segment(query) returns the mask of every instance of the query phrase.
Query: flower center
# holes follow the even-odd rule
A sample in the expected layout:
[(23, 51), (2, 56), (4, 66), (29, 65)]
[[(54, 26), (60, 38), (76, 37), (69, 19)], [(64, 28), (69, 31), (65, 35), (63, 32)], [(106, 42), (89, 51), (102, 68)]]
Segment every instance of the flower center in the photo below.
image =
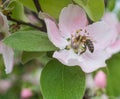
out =
[(81, 29), (79, 31), (78, 29), (75, 33), (75, 35), (71, 35), (71, 38), (68, 38), (67, 41), (71, 43), (65, 47), (67, 48), (64, 49), (68, 50), (73, 49), (74, 52), (79, 55), (84, 53), (85, 51), (86, 53), (87, 47), (88, 49), (92, 54), (94, 51), (94, 46), (92, 41), (89, 37), (88, 35), (90, 34), (85, 30), (84, 33), (84, 35), (80, 35), (82, 34), (80, 33), (84, 31)]

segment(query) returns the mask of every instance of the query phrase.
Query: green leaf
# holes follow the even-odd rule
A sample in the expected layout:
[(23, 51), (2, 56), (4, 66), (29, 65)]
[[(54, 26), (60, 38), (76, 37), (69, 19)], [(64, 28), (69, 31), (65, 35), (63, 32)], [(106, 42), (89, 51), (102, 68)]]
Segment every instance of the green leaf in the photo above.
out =
[(104, 0), (72, 0), (84, 8), (86, 12), (91, 19), (91, 20), (96, 21), (101, 20), (99, 19), (103, 16), (104, 12)]
[(34, 4), (33, 0), (29, 0), (29, 3), (28, 0), (17, 0), (20, 1), (22, 4), (23, 2), (23, 5), (36, 12), (36, 8)]
[(48, 57), (46, 53), (44, 53), (44, 54), (37, 58), (38, 62), (39, 60), (42, 65), (46, 65), (51, 59), (52, 61), (52, 58)]
[(45, 53), (41, 52), (23, 52), (22, 55), (22, 63), (24, 64), (33, 59), (41, 56)]
[(110, 11), (112, 11), (114, 9), (116, 2), (116, 0), (109, 0), (107, 5), (107, 9)]
[(108, 79), (107, 83), (108, 81), (107, 86), (107, 92), (109, 96), (120, 96), (120, 86), (119, 88), (120, 82), (120, 53), (115, 55), (112, 57), (112, 58), (107, 61), (107, 62), (109, 73), (107, 81)]
[(39, 0), (42, 10), (48, 13), (55, 18), (58, 18), (62, 8), (66, 6), (70, 3), (72, 3), (72, 0)]
[[(70, 3), (72, 3), (72, 0), (39, 0), (40, 5), (43, 11), (47, 12), (48, 13), (52, 16), (56, 18), (58, 18), (60, 13), (61, 9), (66, 6)], [(34, 4), (33, 0), (29, 0), (29, 2), (26, 0), (18, 0), (23, 3), (23, 5), (29, 8), (34, 11), (36, 11), (36, 8)]]
[(42, 51), (40, 52), (47, 51), (53, 51), (58, 49), (49, 41), (49, 40), (46, 33), (44, 33), (40, 31), (21, 31), (17, 32), (13, 34), (4, 40), (4, 43), (10, 46), (15, 49), (25, 51)]
[(84, 95), (85, 85), (85, 73), (83, 73), (79, 66), (70, 66), (72, 67), (66, 66), (62, 64), (56, 60), (51, 60), (45, 67), (42, 72), (40, 82), (42, 94), (44, 99), (82, 99), (83, 95)]
[(77, 4), (82, 5), (86, 5), (88, 2), (88, 0), (72, 0), (75, 1)]
[(12, 9), (12, 12), (11, 17), (18, 20), (26, 21), (27, 23), (28, 20), (24, 13), (24, 9), (23, 4), (16, 0), (12, 0), (8, 7)]
[(116, 4), (114, 10), (114, 11), (116, 14), (120, 22), (120, 5), (119, 7), (120, 1), (118, 0), (116, 0)]

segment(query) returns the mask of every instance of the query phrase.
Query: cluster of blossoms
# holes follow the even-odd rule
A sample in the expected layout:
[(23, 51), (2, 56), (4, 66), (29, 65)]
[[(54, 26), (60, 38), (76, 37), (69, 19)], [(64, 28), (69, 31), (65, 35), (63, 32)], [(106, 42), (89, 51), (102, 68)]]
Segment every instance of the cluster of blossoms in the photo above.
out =
[[(59, 21), (58, 25), (54, 20), (49, 17), (45, 17), (44, 19), (47, 27), (48, 36), (51, 41), (55, 46), (59, 48), (59, 50), (54, 52), (53, 57), (57, 59), (64, 64), (68, 66), (73, 66), (77, 65), (81, 67), (84, 72), (88, 73), (92, 72), (97, 69), (101, 67), (105, 67), (106, 65), (105, 61), (109, 58), (111, 57), (111, 55), (119, 51), (120, 49), (120, 48), (118, 45), (120, 41), (119, 40), (118, 35), (119, 33), (117, 28), (118, 26), (118, 21), (113, 14), (109, 13), (108, 13), (103, 17), (101, 21), (93, 23), (94, 24), (88, 24), (88, 22), (85, 11), (80, 7), (80, 6), (71, 4), (67, 7), (63, 8), (60, 14)], [(110, 17), (112, 17), (112, 19), (107, 19)], [(109, 15), (107, 17), (107, 14), (111, 14)]]
[[(120, 24), (115, 14), (110, 12), (105, 13), (104, 15), (99, 22), (94, 22), (93, 24), (89, 24), (85, 11), (79, 6), (77, 5), (71, 4), (66, 7), (62, 9), (59, 19), (59, 23), (56, 22), (55, 19), (44, 13), (42, 14), (47, 27), (48, 36), (50, 40), (59, 50), (55, 51), (53, 55), (53, 57), (57, 59), (62, 63), (65, 65), (70, 66), (80, 66), (82, 70), (86, 73), (90, 73), (102, 67), (105, 67), (106, 65), (105, 61), (111, 57), (114, 54), (120, 51)], [(6, 69), (6, 73), (10, 73), (12, 71), (14, 63), (14, 53), (13, 49), (3, 43), (3, 39), (6, 37), (10, 36), (8, 21), (6, 17), (0, 11), (0, 54), (2, 54), (4, 61), (4, 62)], [(96, 87), (102, 89), (106, 88), (106, 75), (103, 71), (99, 71), (94, 78), (94, 79), (90, 78), (88, 79), (90, 84), (87, 84), (91, 89)], [(26, 88), (21, 91), (21, 97), (22, 99), (26, 99), (33, 96), (33, 92), (29, 89)], [(102, 97), (106, 97), (103, 99), (108, 99), (105, 95)], [(8, 85), (6, 89), (10, 87)], [(30, 15), (29, 18), (31, 18)], [(92, 79), (91, 81), (89, 80)]]
[[(63, 8), (60, 14), (59, 20), (59, 24), (57, 24), (55, 20), (48, 15), (44, 18), (47, 28), (48, 36), (51, 41), (55, 46), (59, 48), (59, 51), (55, 51), (53, 55), (53, 57), (58, 59), (59, 61), (68, 66), (73, 66), (77, 65), (81, 67), (84, 72), (89, 73), (101, 67), (105, 67), (106, 65), (105, 61), (109, 58), (115, 53), (119, 52), (120, 48), (119, 44), (120, 44), (119, 32), (120, 33), (119, 27), (120, 25), (118, 20), (114, 13), (106, 13), (103, 17), (101, 21), (90, 24), (88, 22), (85, 11), (80, 7), (81, 6), (71, 4), (64, 8)], [(4, 16), (1, 12), (0, 15), (0, 32), (1, 36), (0, 47), (0, 53), (3, 55), (4, 61), (6, 68), (6, 72), (9, 73), (12, 71), (13, 65), (13, 60), (14, 54), (12, 49), (4, 44), (2, 41), (3, 37), (6, 37), (10, 35), (9, 30), (8, 22), (6, 16)]]

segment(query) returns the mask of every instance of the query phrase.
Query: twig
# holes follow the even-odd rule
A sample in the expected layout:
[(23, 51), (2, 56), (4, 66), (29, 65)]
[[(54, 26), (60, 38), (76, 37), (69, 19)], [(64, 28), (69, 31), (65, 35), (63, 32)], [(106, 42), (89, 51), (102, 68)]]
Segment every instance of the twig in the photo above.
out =
[(7, 16), (8, 20), (15, 22), (19, 24), (25, 25), (35, 28), (39, 30), (44, 31), (44, 28), (39, 27), (30, 23), (28, 23), (14, 19), (9, 16)]
[[(42, 11), (40, 4), (38, 0), (33, 0), (35, 6), (39, 14), (40, 11)], [(44, 21), (40, 19), (39, 20), (41, 21), (43, 30), (46, 32), (46, 26)]]
[(38, 12), (42, 11), (41, 7), (38, 0), (33, 0), (34, 4), (35, 5)]

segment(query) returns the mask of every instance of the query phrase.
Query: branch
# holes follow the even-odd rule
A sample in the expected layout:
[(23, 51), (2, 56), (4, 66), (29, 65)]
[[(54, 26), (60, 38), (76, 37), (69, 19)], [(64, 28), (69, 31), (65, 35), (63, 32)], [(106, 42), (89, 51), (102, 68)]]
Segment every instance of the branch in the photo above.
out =
[(30, 23), (28, 23), (14, 19), (9, 16), (7, 16), (8, 20), (15, 22), (19, 24), (29, 26), (35, 28), (39, 30), (44, 31), (44, 28), (39, 27)]
[[(42, 11), (40, 4), (38, 0), (33, 0), (35, 6), (39, 14), (40, 11)], [(46, 32), (47, 29), (46, 28), (45, 22), (43, 20), (39, 19), (41, 21), (43, 30)]]
[(33, 0), (35, 6), (38, 12), (42, 11), (41, 7), (38, 0)]

